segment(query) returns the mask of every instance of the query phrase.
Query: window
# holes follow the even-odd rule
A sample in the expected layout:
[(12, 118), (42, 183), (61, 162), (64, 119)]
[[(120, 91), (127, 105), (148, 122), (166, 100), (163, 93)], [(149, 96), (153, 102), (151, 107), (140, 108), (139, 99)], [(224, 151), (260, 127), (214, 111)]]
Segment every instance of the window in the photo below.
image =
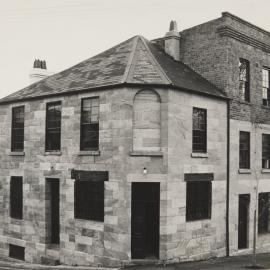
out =
[(61, 147), (61, 102), (52, 102), (54, 103), (49, 103), (47, 104), (46, 115), (46, 151), (60, 151)]
[(258, 220), (258, 233), (266, 233), (270, 231), (269, 221), (269, 207), (270, 197), (270, 193), (259, 193), (259, 200), (258, 205), (259, 203)]
[(74, 171), (76, 172), (72, 172), (72, 177), (70, 178), (75, 178), (75, 189), (74, 196), (75, 196), (74, 200), (75, 218), (87, 220), (104, 221), (104, 181), (108, 181), (108, 172), (78, 171)]
[(269, 78), (270, 70), (265, 68), (263, 68), (262, 71), (262, 91), (263, 105), (268, 106), (270, 106), (270, 82)]
[(249, 68), (249, 61), (245, 59), (240, 58), (239, 61), (239, 96), (242, 100), (250, 102), (249, 101), (250, 99), (249, 94), (250, 96), (249, 89)]
[(198, 108), (193, 108), (193, 132), (192, 137), (193, 135), (192, 147), (192, 151), (195, 152), (200, 152), (205, 153), (207, 150), (207, 110)]
[(21, 260), (25, 260), (25, 248), (23, 247), (11, 244), (9, 244), (9, 257)]
[(270, 134), (262, 134), (262, 168), (266, 169), (270, 169)]
[(16, 107), (12, 108), (12, 118), (11, 145), (11, 151), (23, 151), (24, 149), (24, 106), (19, 106), (21, 107)]
[(211, 181), (187, 181), (186, 206), (186, 221), (200, 220), (205, 219), (210, 219), (211, 217), (211, 190), (212, 188)]
[(239, 168), (248, 169), (250, 168), (250, 134), (251, 133), (247, 132), (240, 131), (239, 146)]
[(88, 98), (82, 100), (81, 113), (81, 137), (80, 150), (83, 151), (94, 151), (99, 149), (99, 98)]
[(11, 177), (10, 186), (10, 217), (18, 219), (22, 219), (23, 215), (23, 181), (22, 177)]

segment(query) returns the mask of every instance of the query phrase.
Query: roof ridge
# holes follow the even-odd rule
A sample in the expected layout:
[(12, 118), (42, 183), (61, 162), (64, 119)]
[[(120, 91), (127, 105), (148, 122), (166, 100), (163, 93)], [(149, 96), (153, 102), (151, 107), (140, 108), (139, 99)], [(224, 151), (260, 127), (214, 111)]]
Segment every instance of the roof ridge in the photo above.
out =
[(149, 54), (152, 59), (155, 63), (159, 70), (159, 71), (165, 78), (168, 82), (169, 84), (173, 85), (172, 81), (171, 80), (168, 76), (164, 70), (158, 62), (155, 57), (152, 53), (147, 43), (146, 42), (145, 38), (142, 36), (138, 36), (142, 42)]
[(131, 68), (133, 61), (136, 51), (136, 50), (138, 43), (139, 36), (138, 35), (134, 37), (133, 37), (135, 41), (134, 42), (133, 46), (132, 47), (132, 51), (129, 55), (129, 57), (126, 68), (125, 73), (124, 72), (122, 83), (126, 82), (128, 78), (131, 71)]

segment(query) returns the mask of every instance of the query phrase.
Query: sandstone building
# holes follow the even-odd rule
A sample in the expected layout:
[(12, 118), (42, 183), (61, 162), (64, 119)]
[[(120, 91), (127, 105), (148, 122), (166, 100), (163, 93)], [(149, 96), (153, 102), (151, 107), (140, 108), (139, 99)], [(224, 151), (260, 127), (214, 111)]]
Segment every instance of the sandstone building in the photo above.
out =
[(0, 253), (32, 262), (58, 262), (73, 265), (120, 265), (143, 259), (170, 262), (236, 254), (240, 252), (249, 252), (252, 244), (253, 211), (258, 208), (258, 247), (263, 251), (268, 249), (268, 204), (270, 187), (267, 182), (270, 165), (268, 113), (269, 97), (270, 37), (269, 33), (228, 13), (223, 13), (221, 18), (183, 31), (179, 33), (173, 21), (166, 36), (150, 42), (140, 36), (134, 37), (110, 49), (75, 66), (37, 82), (5, 98), (0, 101), (0, 173), (0, 223)]

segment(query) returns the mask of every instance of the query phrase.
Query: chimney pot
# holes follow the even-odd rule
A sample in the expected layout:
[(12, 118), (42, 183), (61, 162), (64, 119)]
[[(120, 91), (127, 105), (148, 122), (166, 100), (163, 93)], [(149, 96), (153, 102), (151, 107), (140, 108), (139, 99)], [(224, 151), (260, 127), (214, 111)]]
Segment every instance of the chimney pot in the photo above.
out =
[(33, 68), (30, 73), (30, 82), (33, 83), (38, 82), (38, 81), (43, 79), (53, 74), (53, 73), (48, 71), (47, 69), (47, 65), (45, 60), (35, 59), (34, 61)]

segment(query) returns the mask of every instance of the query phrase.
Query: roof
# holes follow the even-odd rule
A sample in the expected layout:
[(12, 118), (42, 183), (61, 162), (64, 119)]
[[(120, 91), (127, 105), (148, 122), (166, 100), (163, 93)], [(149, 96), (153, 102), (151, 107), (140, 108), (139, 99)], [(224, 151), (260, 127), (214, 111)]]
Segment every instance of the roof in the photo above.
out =
[(223, 98), (225, 97), (222, 91), (187, 66), (167, 55), (155, 44), (151, 43), (141, 36), (135, 36), (98, 55), (97, 55), (63, 71), (48, 77), (8, 96), (0, 100), (0, 103), (9, 103), (47, 96), (72, 93), (79, 91), (99, 88), (124, 84), (153, 85), (170, 86), (187, 90), (194, 91), (200, 94), (205, 94)]

